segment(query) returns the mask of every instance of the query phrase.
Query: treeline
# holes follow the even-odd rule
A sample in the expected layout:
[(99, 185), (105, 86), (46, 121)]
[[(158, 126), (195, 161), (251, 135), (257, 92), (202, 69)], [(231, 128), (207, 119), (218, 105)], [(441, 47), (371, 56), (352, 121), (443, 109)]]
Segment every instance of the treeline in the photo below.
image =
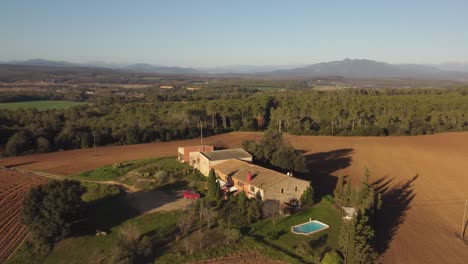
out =
[(204, 97), (202, 92), (193, 94), (199, 96), (196, 101), (183, 100), (174, 102), (148, 95), (139, 101), (122, 97), (101, 97), (93, 104), (62, 110), (39, 111), (32, 109), (0, 110), (0, 143), (3, 147), (3, 155), (17, 155), (30, 152), (43, 152), (63, 149), (86, 148), (94, 145), (131, 144), (191, 138), (200, 136), (200, 124), (203, 125), (204, 136), (231, 131), (261, 131), (269, 128), (295, 134), (314, 135), (380, 135), (416, 135), (450, 131), (464, 131), (468, 129), (468, 88), (447, 90), (438, 89), (362, 90), (348, 90), (332, 92), (304, 91), (248, 92), (241, 90), (233, 90), (226, 95), (209, 93)]
[(17, 102), (35, 101), (50, 100), (55, 100), (78, 101), (85, 101), (87, 98), (85, 94), (78, 92), (73, 91), (73, 92), (62, 93), (52, 92), (35, 92), (31, 91), (25, 92), (15, 92), (10, 91), (6, 92), (0, 92), (0, 103)]
[(272, 110), (270, 126), (295, 134), (318, 135), (339, 135), (343, 136), (354, 135), (366, 136), (393, 135), (417, 135), (448, 131), (462, 131), (468, 129), (468, 97), (465, 90), (454, 91), (432, 90), (347, 90), (335, 93), (292, 93), (275, 96), (276, 107)]
[(267, 130), (262, 138), (257, 144), (255, 140), (247, 140), (243, 142), (242, 147), (254, 156), (255, 160), (263, 165), (272, 166), (276, 169), (286, 170), (290, 172), (294, 171), (304, 173), (308, 172), (307, 163), (302, 153), (294, 149), (292, 145), (283, 140), (281, 133), (273, 130)]

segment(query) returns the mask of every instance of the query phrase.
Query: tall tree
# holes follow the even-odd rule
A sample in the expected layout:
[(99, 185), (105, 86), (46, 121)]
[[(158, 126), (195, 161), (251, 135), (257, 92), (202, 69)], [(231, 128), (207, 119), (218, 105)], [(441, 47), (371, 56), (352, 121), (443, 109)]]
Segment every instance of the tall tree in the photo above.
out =
[(26, 151), (30, 148), (30, 146), (28, 138), (24, 132), (18, 132), (13, 135), (13, 136), (9, 138), (8, 142), (6, 143), (5, 150), (6, 154), (10, 156), (15, 156), (20, 154)]
[(207, 193), (208, 198), (212, 200), (213, 201), (219, 201), (221, 198), (221, 194), (220, 185), (217, 179), (215, 172), (213, 169), (211, 169), (208, 176), (208, 195)]
[(70, 232), (70, 228), (73, 223), (82, 217), (85, 209), (85, 204), (81, 198), (86, 189), (77, 181), (67, 181), (52, 181), (46, 184), (31, 189), (25, 197), (23, 203), (22, 216), (22, 220), (29, 228), (35, 239), (45, 242), (49, 244), (67, 236)]
[(340, 204), (343, 205), (343, 201), (344, 187), (344, 178), (343, 176), (339, 176), (338, 179), (334, 192), (334, 196), (336, 201)]
[(310, 187), (306, 188), (302, 195), (301, 194), (300, 200), (302, 207), (306, 209), (312, 207), (314, 203), (314, 193), (313, 188), (312, 186), (308, 186)]

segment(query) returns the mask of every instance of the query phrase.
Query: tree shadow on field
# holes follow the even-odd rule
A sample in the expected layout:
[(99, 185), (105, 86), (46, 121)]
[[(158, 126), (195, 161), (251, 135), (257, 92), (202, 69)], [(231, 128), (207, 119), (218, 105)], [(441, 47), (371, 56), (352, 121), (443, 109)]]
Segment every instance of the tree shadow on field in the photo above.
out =
[(21, 166), (33, 164), (39, 162), (37, 161), (31, 161), (27, 162), (13, 164), (9, 164), (4, 166), (6, 168), (11, 169), (15, 169), (15, 167), (19, 167)]
[(346, 168), (351, 164), (352, 159), (351, 155), (354, 153), (354, 149), (350, 148), (346, 148), (344, 149), (338, 149), (326, 152), (311, 153), (303, 156), (306, 158), (307, 166), (310, 176), (307, 180), (311, 180), (314, 187), (314, 191), (318, 198), (330, 194), (332, 194), (337, 182), (337, 177), (330, 174), (336, 171)]
[(114, 196), (107, 197), (88, 203), (87, 217), (83, 221), (79, 222), (72, 226), (72, 236), (77, 237), (87, 235), (95, 235), (97, 230), (109, 232), (111, 228), (119, 225), (127, 220), (137, 216), (140, 213), (136, 209), (129, 204), (126, 197), (126, 193), (122, 193)]
[(394, 178), (390, 178), (385, 176), (377, 180), (372, 183), (374, 190), (382, 195), (382, 208), (377, 212), (375, 221), (376, 235), (376, 241), (375, 246), (379, 254), (383, 254), (387, 250), (399, 227), (405, 220), (406, 214), (411, 207), (410, 205), (416, 195), (413, 190), (414, 188), (414, 183), (419, 176), (418, 173), (410, 179), (393, 185)]
[[(165, 186), (164, 190), (160, 188), (152, 190), (144, 190), (132, 193), (127, 194), (127, 198), (126, 201), (131, 207), (137, 209), (138, 213), (142, 214), (153, 209), (159, 208), (164, 205), (172, 203), (182, 198), (182, 192), (178, 192), (174, 190), (181, 190), (180, 187), (176, 189), (171, 187)], [(171, 184), (171, 186), (186, 186), (181, 184)]]

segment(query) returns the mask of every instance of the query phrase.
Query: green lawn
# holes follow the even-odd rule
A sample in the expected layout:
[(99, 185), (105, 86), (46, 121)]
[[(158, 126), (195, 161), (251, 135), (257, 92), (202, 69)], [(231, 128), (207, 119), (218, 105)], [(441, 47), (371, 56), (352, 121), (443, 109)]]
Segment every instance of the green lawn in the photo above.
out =
[[(323, 253), (327, 251), (338, 247), (338, 238), (340, 229), (341, 215), (328, 201), (322, 201), (307, 211), (290, 216), (281, 218), (276, 221), (276, 227), (273, 226), (271, 218), (252, 224), (250, 232), (234, 245), (225, 245), (223, 241), (219, 241), (217, 237), (224, 239), (222, 235), (218, 234), (219, 230), (216, 227), (211, 229), (205, 236), (203, 243), (208, 244), (201, 250), (197, 250), (192, 254), (183, 254), (177, 253), (177, 246), (183, 245), (185, 239), (189, 239), (189, 241), (198, 241), (197, 238), (190, 236), (196, 236), (197, 232), (175, 244), (171, 244), (169, 248), (164, 254), (160, 255), (156, 258), (155, 263), (185, 263), (191, 261), (196, 261), (226, 256), (232, 253), (252, 250), (261, 254), (271, 259), (281, 260), (287, 263), (318, 263)], [(290, 226), (306, 222), (310, 218), (317, 219), (331, 226), (331, 228), (310, 236), (298, 235), (291, 233)], [(277, 240), (270, 239), (268, 233), (274, 230), (278, 232), (279, 236)], [(207, 239), (212, 241), (206, 242)]]
[(82, 196), (83, 201), (88, 202), (95, 201), (106, 197), (115, 196), (122, 193), (122, 189), (119, 186), (115, 185), (111, 185), (95, 183), (82, 182), (82, 187), (83, 185), (86, 189), (86, 193)]
[[(244, 252), (253, 251), (273, 260), (279, 260), (287, 263), (298, 264), (303, 263), (297, 259), (292, 257), (285, 253), (258, 241), (249, 236), (245, 236), (233, 245), (217, 244), (210, 245), (209, 247), (204, 247), (203, 250), (198, 250), (191, 254), (182, 254), (170, 251), (174, 249), (174, 244), (171, 244), (172, 248), (156, 258), (154, 263), (167, 263), (180, 264), (194, 261), (198, 261), (222, 257), (239, 252)], [(179, 245), (183, 243), (182, 240), (178, 242)]]
[(105, 236), (96, 236), (93, 234), (69, 238), (58, 243), (46, 258), (44, 263), (65, 263), (69, 264), (76, 263), (110, 263), (109, 260), (111, 258), (113, 249), (116, 245), (118, 229), (122, 226), (128, 224), (134, 224), (142, 235), (147, 235), (154, 240), (163, 240), (175, 232), (178, 212), (171, 213), (158, 213), (143, 215), (123, 222), (111, 228), (109, 234)]
[[(253, 225), (251, 234), (264, 242), (264, 243), (300, 260), (301, 262), (310, 263), (316, 262), (322, 252), (331, 249), (336, 249), (338, 246), (338, 238), (340, 229), (341, 219), (340, 212), (333, 207), (329, 201), (323, 201), (308, 210), (288, 217), (284, 217), (276, 221), (276, 227), (274, 227), (271, 219), (267, 219), (259, 222)], [(308, 236), (295, 234), (290, 231), (291, 226), (300, 224), (309, 221), (309, 218), (315, 219), (330, 225), (330, 229), (325, 230)], [(279, 236), (277, 240), (270, 239), (268, 233), (273, 231), (277, 231)]]
[(106, 166), (90, 171), (88, 171), (71, 176), (69, 177), (79, 180), (107, 181), (112, 180), (116, 180), (116, 178), (125, 174), (130, 171), (145, 165), (149, 164), (158, 160), (158, 159), (154, 158), (149, 159), (138, 160), (123, 162), (120, 168), (116, 169), (113, 168), (113, 164)]
[[(126, 177), (118, 180), (121, 182), (142, 189), (167, 189), (171, 190), (176, 189), (184, 189), (188, 188), (200, 191), (204, 189), (204, 182), (206, 181), (206, 177), (195, 171), (187, 164), (181, 163), (176, 160), (176, 157), (167, 157), (163, 158), (159, 158), (138, 170), (138, 173), (130, 175)], [(162, 176), (159, 172), (164, 172)]]
[(38, 110), (59, 109), (63, 109), (86, 104), (88, 104), (84, 102), (62, 101), (30, 101), (26, 102), (18, 102), (4, 103), (0, 103), (0, 109), (15, 110), (21, 108), (34, 108)]

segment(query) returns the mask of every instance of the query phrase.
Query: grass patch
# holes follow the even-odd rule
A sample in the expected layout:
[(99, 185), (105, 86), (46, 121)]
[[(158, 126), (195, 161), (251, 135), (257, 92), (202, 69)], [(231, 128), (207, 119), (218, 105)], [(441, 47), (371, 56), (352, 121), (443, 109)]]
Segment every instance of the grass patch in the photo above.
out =
[(189, 165), (178, 162), (175, 157), (167, 157), (155, 160), (153, 163), (147, 165), (120, 179), (119, 181), (128, 185), (134, 186), (138, 188), (150, 190), (155, 189), (166, 189), (170, 190), (177, 189), (184, 189), (188, 188), (190, 189), (201, 190), (203, 189), (206, 178), (189, 166)]
[(105, 198), (105, 197), (109, 197), (118, 195), (122, 193), (122, 189), (119, 187), (121, 186), (104, 184), (83, 182), (80, 184), (86, 188), (86, 192), (82, 197), (83, 201), (88, 202), (94, 201)]
[[(177, 218), (180, 212), (160, 213), (138, 215), (137, 211), (128, 204), (125, 194), (121, 193), (117, 186), (92, 183), (83, 183), (88, 192), (82, 197), (89, 203), (88, 218), (72, 227), (72, 237), (66, 239), (57, 243), (51, 252), (46, 257), (44, 263), (110, 263), (113, 251), (116, 246), (119, 227), (129, 224), (135, 225), (139, 231), (141, 235), (147, 235), (154, 241), (163, 240), (175, 233)], [(96, 236), (95, 233), (97, 229), (105, 231), (109, 234), (102, 236)]]
[[(258, 241), (254, 237), (246, 236), (237, 241), (234, 245), (224, 245), (221, 243), (214, 244), (209, 247), (205, 247), (201, 250), (197, 250), (192, 254), (182, 254), (175, 252), (175, 247), (173, 244), (170, 252), (164, 252), (164, 254), (155, 259), (155, 263), (172, 263), (176, 264), (180, 263), (184, 263), (192, 261), (196, 261), (205, 260), (222, 257), (232, 254), (250, 252), (254, 252), (264, 256), (269, 259), (283, 261), (287, 263), (302, 263), (294, 258), (263, 243)], [(176, 245), (180, 246), (180, 242)]]
[[(313, 263), (319, 260), (322, 253), (329, 250), (338, 248), (338, 238), (340, 230), (341, 220), (341, 215), (339, 211), (334, 208), (330, 202), (326, 201), (322, 201), (309, 210), (287, 217), (282, 218), (276, 221), (276, 227), (273, 226), (271, 218), (256, 223), (252, 225), (251, 235), (262, 241), (266, 244), (278, 250), (295, 257), (306, 263)], [(329, 224), (331, 228), (308, 236), (293, 234), (290, 230), (291, 226), (307, 222), (311, 218)], [(272, 232), (277, 234), (277, 240), (271, 236)]]
[(130, 171), (140, 167), (151, 163), (156, 161), (158, 159), (152, 158), (150, 159), (138, 160), (123, 162), (119, 168), (115, 169), (114, 170), (113, 165), (106, 166), (90, 171), (83, 172), (69, 177), (71, 178), (81, 180), (105, 181), (114, 180), (120, 176), (124, 175)]
[[(202, 240), (198, 231), (195, 231), (187, 237), (177, 242), (170, 244), (156, 259), (156, 263), (183, 263), (221, 257), (232, 254), (237, 256), (237, 254), (249, 256), (248, 252), (255, 252), (270, 259), (279, 260), (289, 263), (318, 263), (323, 253), (331, 249), (336, 249), (338, 246), (338, 238), (340, 229), (341, 217), (340, 212), (333, 207), (331, 202), (324, 200), (308, 210), (297, 214), (279, 219), (277, 221), (276, 227), (273, 226), (271, 219), (265, 219), (250, 226), (251, 230), (238, 241), (231, 244), (226, 244), (226, 239), (222, 232), (218, 227), (203, 232)], [(297, 235), (290, 232), (290, 227), (310, 220), (309, 218), (317, 219), (331, 225), (330, 229), (322, 231), (316, 234), (308, 236)], [(191, 253), (184, 252), (185, 239), (195, 247)], [(269, 233), (277, 231), (278, 237), (274, 239), (270, 238)]]
[(27, 108), (34, 108), (38, 110), (59, 109), (64, 109), (81, 105), (88, 104), (84, 102), (62, 101), (28, 101), (26, 102), (18, 102), (0, 103), (0, 109), (12, 110), (16, 110), (20, 108), (26, 109)]
[[(123, 211), (128, 209), (124, 206), (121, 206), (122, 202), (126, 202), (123, 199), (122, 191), (119, 186), (94, 183), (81, 183), (86, 188), (86, 192), (82, 197), (83, 200), (89, 204), (89, 215), (91, 215), (90, 219), (99, 219), (99, 221), (110, 222), (109, 218), (114, 219), (125, 219), (127, 212)], [(32, 243), (29, 241), (24, 242), (6, 263), (13, 264), (38, 263), (42, 263), (50, 252), (50, 247)], [(82, 222), (79, 226), (89, 230), (91, 234), (92, 230), (91, 226), (99, 226), (100, 224), (89, 224), (83, 225)], [(146, 233), (144, 225), (140, 225)], [(64, 241), (72, 240), (76, 238), (71, 238)], [(59, 261), (55, 263), (68, 263)]]
[(58, 243), (47, 257), (43, 263), (110, 263), (113, 249), (116, 245), (118, 229), (125, 224), (131, 224), (135, 225), (142, 235), (148, 235), (153, 241), (156, 240), (164, 239), (175, 232), (178, 213), (174, 212), (171, 213), (157, 213), (140, 216), (126, 221), (119, 225), (112, 227), (109, 234), (105, 236), (86, 235), (67, 239)]

